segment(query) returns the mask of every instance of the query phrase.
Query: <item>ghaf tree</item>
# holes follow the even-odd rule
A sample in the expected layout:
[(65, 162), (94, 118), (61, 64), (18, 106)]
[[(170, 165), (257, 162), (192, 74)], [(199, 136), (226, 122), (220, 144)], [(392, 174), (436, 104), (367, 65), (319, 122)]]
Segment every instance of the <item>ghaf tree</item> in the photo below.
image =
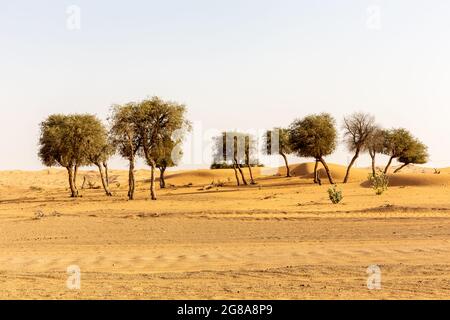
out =
[(313, 157), (316, 161), (314, 172), (314, 182), (317, 183), (319, 182), (317, 167), (319, 162), (323, 165), (330, 183), (335, 184), (332, 176), (324, 157), (333, 153), (337, 145), (337, 133), (335, 121), (331, 115), (323, 112), (322, 114), (310, 115), (300, 120), (297, 120), (292, 123), (289, 129), (290, 133), (290, 144), (293, 151), (300, 157)]

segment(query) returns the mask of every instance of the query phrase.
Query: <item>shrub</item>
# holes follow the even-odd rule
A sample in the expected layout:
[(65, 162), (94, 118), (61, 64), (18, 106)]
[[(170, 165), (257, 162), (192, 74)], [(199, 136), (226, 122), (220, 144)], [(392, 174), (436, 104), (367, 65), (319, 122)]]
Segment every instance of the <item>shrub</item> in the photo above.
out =
[(35, 212), (34, 215), (34, 220), (39, 220), (45, 217), (45, 214), (41, 211), (39, 210)]
[[(233, 164), (228, 163), (224, 162), (220, 162), (222, 163), (215, 163), (211, 164), (210, 169), (232, 169), (234, 168)], [(264, 167), (264, 165), (259, 163), (255, 163), (257, 164), (252, 164), (250, 165), (252, 168), (255, 167)], [(245, 168), (249, 166), (248, 165), (240, 163), (241, 168)]]
[(381, 195), (386, 191), (387, 191), (389, 183), (389, 179), (388, 175), (381, 171), (378, 171), (375, 175), (371, 174), (369, 176), (369, 181), (371, 182), (372, 186), (375, 191), (377, 195)]
[(341, 202), (343, 198), (342, 191), (337, 189), (337, 185), (332, 186), (334, 187), (328, 189), (329, 198), (333, 204), (337, 204)]

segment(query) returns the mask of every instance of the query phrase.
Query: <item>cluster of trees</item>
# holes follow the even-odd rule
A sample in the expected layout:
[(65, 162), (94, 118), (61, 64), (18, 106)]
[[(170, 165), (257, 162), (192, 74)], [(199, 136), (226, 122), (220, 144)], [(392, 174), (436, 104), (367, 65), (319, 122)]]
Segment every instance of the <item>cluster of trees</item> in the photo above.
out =
[[(46, 166), (60, 166), (67, 169), (71, 196), (78, 197), (77, 174), (80, 167), (87, 166), (97, 166), (106, 196), (111, 196), (108, 175), (108, 160), (116, 153), (129, 161), (129, 178), (128, 199), (134, 199), (136, 184), (134, 175), (136, 159), (141, 156), (151, 168), (150, 187), (150, 198), (156, 200), (155, 182), (156, 168), (160, 170), (160, 187), (165, 188), (164, 174), (167, 168), (176, 165), (182, 156), (181, 143), (186, 132), (190, 130), (190, 123), (186, 118), (186, 106), (154, 97), (142, 101), (113, 106), (109, 118), (108, 128), (95, 116), (90, 114), (52, 115), (41, 123), (41, 132), (39, 144), (39, 157)], [(343, 183), (347, 183), (353, 166), (361, 153), (368, 153), (372, 159), (372, 172), (376, 175), (376, 154), (384, 154), (390, 157), (384, 170), (386, 174), (395, 158), (402, 164), (395, 172), (410, 164), (422, 164), (428, 161), (427, 147), (404, 128), (387, 130), (379, 127), (372, 115), (358, 112), (344, 117), (342, 127), (347, 149), (354, 154), (348, 166)], [(286, 166), (287, 176), (291, 176), (288, 160), (288, 155), (292, 154), (315, 159), (314, 183), (322, 184), (317, 169), (322, 165), (331, 184), (335, 183), (325, 158), (334, 152), (338, 144), (338, 132), (335, 119), (328, 113), (310, 115), (294, 121), (288, 128), (276, 128), (266, 131), (262, 151), (269, 155), (278, 155), (282, 157)], [(215, 167), (229, 166), (234, 169), (237, 185), (256, 184), (251, 167), (258, 166), (258, 143), (253, 135), (235, 131), (229, 131), (215, 137), (213, 155)], [(248, 169), (249, 179), (245, 178), (244, 168)]]
[[(389, 156), (389, 160), (384, 170), (386, 174), (395, 158), (403, 165), (396, 169), (395, 174), (409, 164), (423, 164), (427, 162), (429, 157), (426, 146), (405, 129), (382, 129), (377, 125), (373, 116), (367, 113), (357, 112), (345, 117), (342, 125), (344, 140), (348, 150), (354, 154), (348, 166), (343, 183), (348, 183), (350, 176), (351, 170), (355, 163), (362, 153), (368, 153), (372, 160), (372, 174), (376, 175), (376, 154), (383, 154)], [(314, 183), (322, 184), (317, 170), (321, 164), (324, 168), (331, 185), (335, 183), (325, 157), (333, 153), (338, 146), (338, 132), (335, 119), (328, 113), (309, 115), (302, 119), (295, 120), (288, 128), (275, 128), (266, 132), (263, 147), (263, 152), (269, 155), (278, 155), (283, 158), (286, 167), (287, 177), (291, 176), (288, 161), (288, 155), (292, 154), (302, 157), (315, 158)], [(257, 151), (253, 135), (236, 132), (225, 132), (220, 136), (215, 138), (214, 163), (231, 162), (236, 174), (237, 185), (240, 185), (238, 171), (244, 184), (247, 184), (241, 166), (248, 166), (251, 180), (254, 184), (251, 168), (251, 163), (258, 163), (254, 160), (249, 162), (251, 158), (255, 159)]]
[(259, 166), (258, 160), (256, 156), (257, 150), (257, 142), (254, 136), (250, 134), (234, 131), (230, 131), (228, 132), (222, 132), (222, 134), (213, 138), (214, 142), (213, 164), (210, 168), (226, 168), (230, 167), (234, 169), (235, 176), (237, 185), (249, 185), (242, 169), (247, 166), (250, 178), (250, 184), (256, 184), (253, 175), (252, 167)]
[(128, 196), (130, 200), (134, 199), (136, 183), (134, 175), (135, 164), (137, 157), (142, 157), (151, 168), (150, 191), (151, 200), (156, 200), (155, 183), (155, 171), (158, 167), (160, 171), (160, 186), (165, 188), (164, 175), (166, 168), (174, 165), (181, 156), (181, 149), (177, 147), (183, 138), (184, 133), (190, 129), (190, 123), (185, 119), (186, 109), (184, 105), (169, 101), (164, 101), (156, 96), (142, 101), (113, 106), (109, 120), (109, 130), (96, 116), (87, 114), (62, 115), (58, 114), (49, 116), (41, 125), (41, 132), (39, 144), (39, 157), (46, 166), (61, 166), (68, 170), (69, 184), (72, 197), (79, 197), (77, 186), (77, 172), (80, 167), (94, 165), (98, 167), (106, 195), (111, 196), (109, 188), (107, 161), (116, 153), (129, 161), (129, 185)]

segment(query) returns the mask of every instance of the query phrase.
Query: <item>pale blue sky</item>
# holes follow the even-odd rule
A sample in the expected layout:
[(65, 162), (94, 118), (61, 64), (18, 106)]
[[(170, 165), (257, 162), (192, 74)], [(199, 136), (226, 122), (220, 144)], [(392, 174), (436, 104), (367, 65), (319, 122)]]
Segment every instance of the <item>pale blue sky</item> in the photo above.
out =
[[(201, 121), (204, 128), (260, 129), (288, 125), (294, 118), (321, 111), (331, 112), (341, 124), (343, 115), (359, 110), (372, 112), (384, 127), (407, 127), (430, 147), (431, 166), (450, 166), (449, 120), (450, 112), (450, 2), (446, 0), (426, 0), (260, 1), (233, 0), (223, 1), (120, 1), (2, 0), (0, 4), (0, 141), (0, 169), (40, 169), (41, 165), (36, 155), (39, 123), (50, 113), (91, 112), (105, 119), (110, 105), (156, 95), (186, 103), (191, 121)], [(68, 30), (66, 8), (76, 4), (81, 10), (81, 30)], [(328, 160), (345, 164), (350, 156), (341, 148)], [(123, 161), (114, 161), (115, 166), (125, 165)], [(366, 165), (365, 157), (357, 164)], [(376, 19), (378, 7), (380, 20)]]

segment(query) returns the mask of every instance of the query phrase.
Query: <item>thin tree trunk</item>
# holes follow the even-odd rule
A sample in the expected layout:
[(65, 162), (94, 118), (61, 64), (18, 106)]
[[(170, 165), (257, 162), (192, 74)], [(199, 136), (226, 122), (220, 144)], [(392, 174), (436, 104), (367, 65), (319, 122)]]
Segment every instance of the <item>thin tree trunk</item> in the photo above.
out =
[(74, 169), (73, 178), (73, 182), (75, 190), (76, 190), (77, 195), (78, 197), (79, 193), (77, 185), (78, 168), (78, 165), (75, 165)]
[(134, 170), (134, 166), (135, 166), (133, 157), (132, 156), (129, 160), (129, 185), (128, 196), (129, 200), (134, 200), (135, 185)]
[(240, 186), (240, 182), (236, 166), (236, 165), (233, 161), (233, 168), (234, 170), (237, 183), (237, 186)]
[(156, 165), (154, 160), (152, 159), (150, 160), (151, 172), (150, 190), (151, 201), (152, 200), (157, 200), (155, 186), (155, 171)]
[(285, 154), (280, 152), (280, 155), (283, 157), (285, 164), (287, 172), (286, 177), (291, 177), (290, 170), (288, 162), (287, 157)]
[(70, 167), (66, 167), (67, 171), (68, 171), (69, 183), (70, 188), (71, 192), (71, 197), (74, 198), (78, 197), (78, 193), (74, 185), (74, 179), (73, 168), (71, 165)]
[(349, 178), (350, 174), (350, 171), (354, 164), (358, 158), (359, 156), (360, 150), (358, 149), (355, 154), (350, 163), (347, 169), (345, 177), (343, 183), (348, 183)]
[(394, 158), (395, 157), (391, 156), (385, 168), (384, 173), (387, 174), (390, 167)]
[(314, 183), (317, 184), (322, 185), (322, 184), (321, 180), (319, 176), (318, 167), (319, 159), (316, 159), (314, 170)]
[(104, 165), (105, 171), (106, 184), (109, 188), (109, 171), (108, 164), (105, 160), (105, 162), (103, 162), (103, 167)]
[(251, 182), (249, 182), (253, 185), (257, 184), (256, 183), (253, 177), (251, 165), (249, 163), (248, 166)]
[(97, 168), (98, 167), (102, 184), (102, 185), (107, 196), (112, 196), (112, 194), (109, 189), (107, 183), (105, 179), (105, 176), (103, 172), (102, 164), (100, 163), (96, 163)]
[(372, 160), (372, 176), (375, 177), (376, 175), (376, 153), (371, 151), (369, 151), (370, 156)]
[(239, 164), (236, 157), (235, 156), (234, 161), (235, 165), (237, 168), (240, 174), (242, 179), (242, 183), (245, 185), (249, 185), (248, 184), (246, 180), (243, 172), (240, 165)]
[(322, 156), (320, 159), (319, 159), (322, 164), (324, 167), (329, 180), (330, 184), (334, 184), (334, 181), (332, 177), (331, 173), (327, 164), (323, 158)]
[[(246, 150), (245, 156), (246, 166), (247, 164), (250, 176), (250, 183), (251, 185), (255, 185), (256, 183), (253, 177), (252, 169), (251, 167), (250, 160), (250, 156), (249, 151), (247, 152)], [(247, 147), (247, 137), (246, 140), (246, 149)]]
[(409, 165), (409, 163), (405, 163), (405, 164), (395, 170), (394, 173), (398, 173), (399, 172), (405, 167)]
[(165, 172), (166, 168), (162, 167), (158, 168), (160, 169), (160, 188), (163, 189), (166, 187), (165, 180)]
[(244, 174), (240, 165), (238, 164), (240, 163), (237, 163), (237, 167), (239, 171), (241, 176), (242, 182), (244, 185), (248, 185), (248, 184), (245, 178)]

